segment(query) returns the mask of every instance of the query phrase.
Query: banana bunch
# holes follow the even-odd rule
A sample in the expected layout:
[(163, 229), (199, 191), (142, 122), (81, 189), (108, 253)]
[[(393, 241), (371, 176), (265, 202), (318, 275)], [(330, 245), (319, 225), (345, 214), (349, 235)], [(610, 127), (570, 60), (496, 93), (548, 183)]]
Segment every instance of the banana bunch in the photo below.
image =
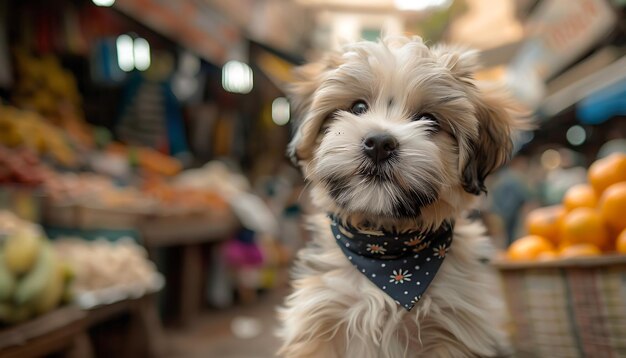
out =
[(24, 146), (40, 154), (48, 154), (59, 163), (67, 167), (71, 167), (77, 165), (77, 158), (74, 152), (67, 142), (61, 130), (46, 121), (45, 119), (35, 112), (26, 110), (21, 110), (14, 107), (0, 105), (0, 144), (10, 147)]
[(94, 144), (93, 132), (91, 126), (86, 123), (82, 106), (82, 99), (78, 86), (76, 78), (73, 73), (64, 67), (56, 56), (50, 54), (39, 56), (18, 48), (15, 52), (15, 61), (17, 73), (17, 81), (12, 92), (12, 102), (21, 108), (28, 109), (43, 116), (52, 124), (63, 129), (66, 135), (79, 144), (91, 148)]
[(60, 117), (60, 105), (71, 106), (77, 109), (82, 101), (74, 75), (63, 67), (57, 58), (52, 55), (34, 56), (26, 51), (19, 49), (15, 51), (16, 67), (19, 77), (14, 93), (13, 101), (23, 108), (31, 108), (44, 115), (51, 117)]
[(11, 324), (20, 322), (35, 316), (51, 311), (64, 301), (69, 299), (69, 284), (73, 276), (71, 268), (59, 259), (52, 247), (51, 243), (46, 239), (41, 229), (33, 224), (25, 222), (6, 212), (0, 212), (0, 323)]

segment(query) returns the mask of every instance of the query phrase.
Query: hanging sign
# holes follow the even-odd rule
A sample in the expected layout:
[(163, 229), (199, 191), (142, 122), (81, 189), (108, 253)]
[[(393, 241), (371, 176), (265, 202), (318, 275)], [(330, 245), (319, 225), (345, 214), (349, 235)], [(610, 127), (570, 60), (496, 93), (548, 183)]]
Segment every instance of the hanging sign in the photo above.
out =
[(527, 39), (517, 53), (508, 70), (508, 81), (519, 99), (534, 107), (543, 99), (544, 84), (546, 80), (561, 72), (577, 60), (613, 30), (616, 24), (617, 17), (610, 5), (604, 0), (544, 0), (537, 8), (525, 26), (528, 32)]

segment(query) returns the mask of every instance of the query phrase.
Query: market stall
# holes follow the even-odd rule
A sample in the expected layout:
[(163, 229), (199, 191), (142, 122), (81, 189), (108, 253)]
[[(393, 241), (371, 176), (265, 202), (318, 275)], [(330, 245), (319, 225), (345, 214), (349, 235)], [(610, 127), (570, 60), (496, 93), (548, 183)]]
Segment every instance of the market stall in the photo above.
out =
[[(0, 1), (0, 357), (36, 357), (44, 355), (79, 357), (136, 357), (173, 355), (166, 332), (179, 333), (180, 347), (195, 346), (187, 335), (220, 341), (225, 330), (243, 340), (272, 331), (273, 309), (285, 293), (288, 265), (308, 237), (300, 214), (307, 211), (306, 182), (283, 154), (293, 132), (293, 110), (284, 92), (293, 78), (293, 68), (349, 41), (410, 33), (421, 36), (428, 45), (442, 41), (475, 47), (484, 68), (475, 77), (508, 86), (515, 100), (524, 104), (538, 128), (514, 137), (515, 159), (485, 182), (490, 194), (482, 197), (480, 216), (502, 254), (493, 264), (500, 273), (511, 318), (510, 330), (520, 356), (618, 356), (626, 354), (624, 306), (626, 159), (615, 152), (626, 151), (624, 94), (626, 71), (624, 18), (626, 6), (622, 0), (515, 0), (490, 3), (478, 0), (422, 1), (261, 0), (257, 1), (60, 0)], [(273, 298), (263, 306), (265, 321), (254, 321), (255, 304), (268, 296)], [(207, 329), (217, 316), (220, 328)], [(182, 357), (204, 355), (200, 349)]]
[[(250, 183), (250, 171), (266, 176), (270, 168), (253, 169), (255, 159), (268, 153), (255, 150), (271, 137), (270, 151), (281, 155), (289, 129), (250, 120), (254, 116), (269, 118), (259, 110), (280, 93), (268, 78), (255, 76), (255, 90), (263, 94), (262, 103), (204, 85), (219, 76), (219, 67), (229, 60), (248, 61), (248, 44), (238, 27), (205, 4), (188, 3), (185, 8), (153, 2), (118, 1), (112, 9), (87, 1), (60, 1), (53, 5), (38, 1), (0, 6), (0, 45), (9, 74), (0, 86), (0, 356), (25, 357), (48, 355), (116, 357), (163, 356), (168, 352), (162, 324), (188, 327), (209, 306), (225, 307), (243, 302), (253, 304), (258, 293), (280, 284), (279, 272), (287, 265), (290, 253), (276, 239), (280, 234), (275, 215), (282, 215), (282, 202), (270, 208), (272, 197), (263, 197)], [(124, 64), (124, 49), (130, 49), (132, 61)], [(197, 17), (197, 21), (188, 22), (189, 13)], [(207, 107), (217, 109), (205, 116)], [(6, 10), (16, 15), (5, 18)], [(158, 21), (165, 16), (173, 21)]]

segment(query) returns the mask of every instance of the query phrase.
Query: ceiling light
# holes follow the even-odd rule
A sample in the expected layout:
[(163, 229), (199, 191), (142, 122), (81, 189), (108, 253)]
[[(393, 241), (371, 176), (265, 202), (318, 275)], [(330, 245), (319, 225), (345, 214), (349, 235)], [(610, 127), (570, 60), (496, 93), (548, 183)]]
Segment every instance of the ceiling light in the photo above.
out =
[(98, 6), (105, 7), (109, 7), (113, 5), (115, 1), (116, 0), (92, 0), (93, 3)]
[(394, 0), (394, 3), (397, 9), (407, 11), (422, 11), (431, 8), (446, 8), (451, 5), (453, 0)]
[(134, 41), (134, 46), (133, 50), (134, 56), (134, 67), (140, 71), (144, 71), (149, 68), (151, 63), (150, 48), (148, 41), (142, 38), (136, 38)]
[(133, 39), (129, 36), (124, 34), (119, 36), (116, 41), (116, 45), (117, 57), (118, 65), (123, 71), (128, 72), (132, 71), (134, 67), (134, 62)]
[(272, 103), (272, 119), (275, 124), (282, 126), (288, 123), (290, 119), (290, 105), (288, 101), (285, 97), (277, 97)]
[(251, 68), (245, 63), (233, 60), (226, 63), (222, 70), (222, 84), (224, 89), (229, 92), (245, 94), (249, 93), (253, 87), (253, 73)]

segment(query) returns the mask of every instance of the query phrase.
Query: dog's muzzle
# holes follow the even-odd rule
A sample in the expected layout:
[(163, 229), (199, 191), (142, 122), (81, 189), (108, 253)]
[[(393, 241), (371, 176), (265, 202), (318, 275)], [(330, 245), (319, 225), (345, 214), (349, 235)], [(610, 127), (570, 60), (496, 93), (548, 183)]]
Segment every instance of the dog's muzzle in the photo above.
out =
[(390, 134), (386, 133), (372, 133), (364, 138), (362, 145), (363, 151), (367, 157), (368, 157), (376, 164), (382, 163), (392, 157), (396, 152), (399, 144), (396, 138)]

